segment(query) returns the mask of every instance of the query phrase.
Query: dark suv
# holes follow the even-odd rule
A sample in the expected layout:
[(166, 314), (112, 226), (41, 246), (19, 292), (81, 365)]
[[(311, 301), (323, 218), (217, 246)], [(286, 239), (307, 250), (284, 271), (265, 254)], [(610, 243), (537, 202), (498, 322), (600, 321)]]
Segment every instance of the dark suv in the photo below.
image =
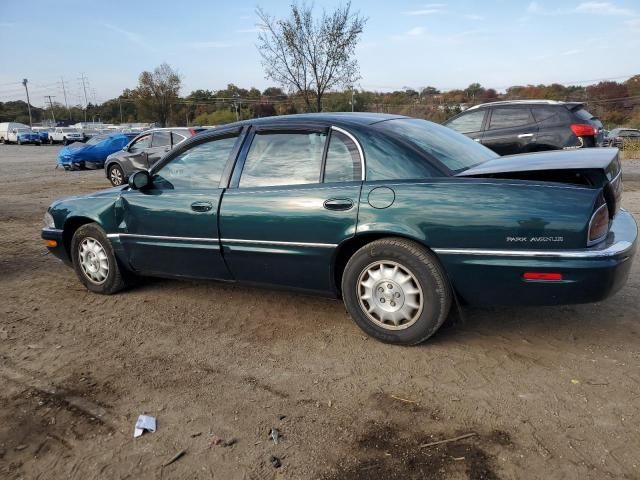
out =
[(587, 147), (594, 147), (601, 144), (603, 137), (603, 126), (599, 119), (587, 111), (581, 102), (563, 102), (547, 100), (523, 100), (521, 101), (501, 101), (474, 106), (445, 122), (445, 125), (481, 143), (501, 155), (506, 155), (537, 151)]
[(115, 187), (124, 184), (135, 171), (148, 169), (174, 147), (188, 138), (205, 129), (206, 128), (158, 128), (142, 132), (120, 151), (107, 156), (104, 167), (106, 176)]

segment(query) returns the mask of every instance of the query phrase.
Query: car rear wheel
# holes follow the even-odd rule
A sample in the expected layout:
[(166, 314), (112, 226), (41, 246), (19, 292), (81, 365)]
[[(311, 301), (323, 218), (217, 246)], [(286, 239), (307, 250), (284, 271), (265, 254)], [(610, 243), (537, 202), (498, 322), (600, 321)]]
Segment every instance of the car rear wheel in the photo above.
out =
[(452, 293), (446, 276), (436, 257), (427, 249), (415, 242), (399, 238), (388, 238), (372, 242), (359, 249), (350, 259), (345, 268), (342, 281), (342, 292), (345, 305), (350, 314), (359, 327), (372, 337), (387, 343), (414, 345), (424, 341), (434, 334), (446, 319), (451, 305)]
[(75, 232), (71, 244), (72, 262), (77, 275), (81, 282), (91, 291), (102, 294), (113, 294), (126, 286), (125, 280), (119, 266), (110, 243), (103, 229), (93, 222), (82, 226)]
[(125, 178), (124, 173), (122, 169), (119, 165), (115, 164), (115, 165), (110, 166), (108, 171), (109, 173), (109, 179), (113, 186), (119, 186), (124, 184)]

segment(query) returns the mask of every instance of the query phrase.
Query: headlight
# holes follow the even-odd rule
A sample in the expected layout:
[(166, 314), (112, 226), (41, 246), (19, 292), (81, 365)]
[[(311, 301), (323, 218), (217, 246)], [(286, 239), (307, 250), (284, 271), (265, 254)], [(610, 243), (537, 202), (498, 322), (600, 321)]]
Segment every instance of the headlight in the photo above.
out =
[(43, 221), (44, 228), (48, 228), (52, 229), (55, 228), (55, 223), (52, 215), (48, 212), (46, 212), (44, 216)]

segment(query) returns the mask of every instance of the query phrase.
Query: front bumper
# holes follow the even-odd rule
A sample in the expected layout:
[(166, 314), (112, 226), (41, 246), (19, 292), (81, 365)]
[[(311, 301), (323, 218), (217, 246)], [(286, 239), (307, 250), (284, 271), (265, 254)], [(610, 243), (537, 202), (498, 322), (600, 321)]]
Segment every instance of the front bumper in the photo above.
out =
[[(580, 250), (501, 250), (479, 249), (433, 249), (442, 262), (457, 293), (468, 303), (478, 305), (549, 305), (587, 303), (603, 300), (618, 291), (626, 282), (637, 246), (637, 227), (633, 216), (622, 208), (614, 219), (608, 236), (601, 244)], [(523, 280), (523, 272), (560, 272), (563, 280), (554, 281), (544, 280)]]
[(71, 260), (67, 251), (64, 244), (64, 239), (63, 230), (59, 229), (48, 228), (44, 228), (41, 232), (41, 238), (45, 240), (50, 240), (56, 242), (56, 246), (47, 246), (48, 251), (61, 260), (66, 264), (70, 266), (71, 264)]

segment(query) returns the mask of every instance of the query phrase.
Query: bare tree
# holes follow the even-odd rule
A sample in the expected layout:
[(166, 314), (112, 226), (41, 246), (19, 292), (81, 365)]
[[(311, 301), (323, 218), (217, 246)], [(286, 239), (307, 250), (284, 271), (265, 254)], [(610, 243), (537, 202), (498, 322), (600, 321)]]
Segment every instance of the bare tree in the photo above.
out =
[(351, 2), (329, 13), (323, 10), (322, 16), (316, 21), (313, 16), (313, 6), (295, 3), (291, 4), (291, 15), (285, 19), (277, 19), (269, 15), (261, 8), (256, 9), (261, 22), (258, 47), (267, 78), (275, 81), (284, 87), (295, 91), (303, 97), (309, 111), (313, 109), (313, 99), (317, 111), (322, 111), (322, 97), (330, 88), (351, 86), (360, 78), (358, 64), (355, 58), (355, 49), (367, 19), (351, 11)]
[(143, 110), (151, 110), (149, 111), (162, 127), (166, 126), (169, 120), (172, 106), (178, 98), (179, 93), (181, 86), (181, 79), (178, 73), (173, 70), (167, 63), (164, 63), (155, 68), (153, 72), (144, 71), (140, 74), (138, 86), (135, 91), (135, 96)]

